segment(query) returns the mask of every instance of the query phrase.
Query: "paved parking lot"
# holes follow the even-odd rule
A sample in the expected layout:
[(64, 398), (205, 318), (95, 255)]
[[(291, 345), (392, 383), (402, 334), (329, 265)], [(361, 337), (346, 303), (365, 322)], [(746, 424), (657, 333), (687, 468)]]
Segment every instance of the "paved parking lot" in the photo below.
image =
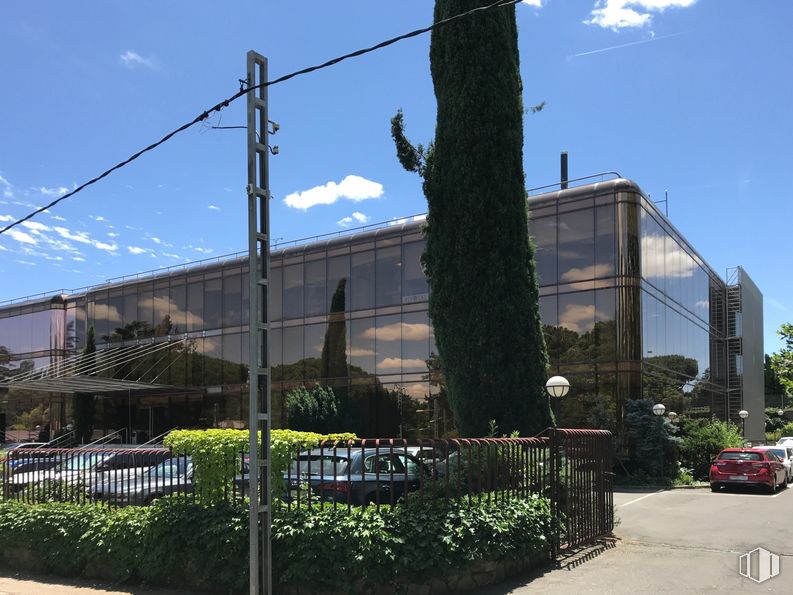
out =
[[(750, 593), (793, 594), (793, 486), (772, 496), (746, 488), (728, 492), (713, 493), (708, 489), (651, 490), (615, 493), (616, 516), (620, 522), (615, 532), (619, 539), (614, 548), (595, 548), (568, 560), (560, 567), (496, 588), (483, 591), (481, 595), (541, 593), (566, 594), (713, 593), (729, 594)], [(780, 555), (780, 575), (759, 584), (738, 574), (739, 555), (760, 547)]]

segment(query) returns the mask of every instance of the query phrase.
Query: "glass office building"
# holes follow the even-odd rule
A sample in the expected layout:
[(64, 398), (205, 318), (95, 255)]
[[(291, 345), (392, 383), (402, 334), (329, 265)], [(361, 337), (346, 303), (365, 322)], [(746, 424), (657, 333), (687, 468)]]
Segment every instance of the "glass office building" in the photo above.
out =
[[(756, 362), (762, 367), (762, 339), (742, 340), (741, 330), (763, 324), (760, 294), (742, 269), (731, 286), (716, 274), (632, 181), (617, 179), (530, 197), (529, 202), (540, 284), (540, 307), (553, 374), (566, 375), (574, 388), (562, 401), (562, 424), (571, 427), (599, 427), (621, 432), (626, 400), (643, 396), (663, 403), (680, 414), (735, 417), (739, 409), (760, 407), (751, 402)], [(284, 397), (296, 385), (329, 385), (342, 397), (350, 429), (366, 436), (426, 437), (452, 435), (454, 430), (427, 310), (428, 286), (419, 261), (425, 245), (420, 219), (276, 248), (272, 252), (270, 309), (273, 427), (285, 426)], [(143, 383), (147, 388), (97, 394), (96, 432), (125, 428), (139, 436), (153, 436), (174, 427), (244, 427), (247, 416), (247, 259), (241, 254), (229, 258), (122, 279), (73, 294), (7, 304), (0, 309), (0, 372), (9, 378), (82, 350), (88, 326), (94, 325), (99, 351), (162, 344), (167, 347), (136, 358), (118, 358), (99, 373), (105, 377)], [(37, 391), (34, 383), (19, 389), (10, 384), (1, 400), (7, 428), (19, 431), (47, 424), (53, 432), (71, 419), (71, 395)]]

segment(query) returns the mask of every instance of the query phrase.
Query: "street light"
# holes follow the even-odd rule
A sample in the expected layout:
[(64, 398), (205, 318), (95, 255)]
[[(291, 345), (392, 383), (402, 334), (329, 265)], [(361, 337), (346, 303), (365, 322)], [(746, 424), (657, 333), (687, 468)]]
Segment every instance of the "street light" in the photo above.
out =
[(777, 415), (780, 417), (782, 417), (784, 414), (784, 410), (781, 409), (777, 411)]
[(678, 417), (679, 417), (677, 413), (673, 411), (668, 412), (668, 417), (672, 423), (674, 423), (678, 421)]
[(738, 414), (742, 421), (742, 435), (745, 440), (745, 421), (747, 417), (748, 419), (749, 413), (747, 410), (739, 410)]
[[(659, 418), (665, 413), (666, 407), (660, 403), (656, 403), (652, 408), (653, 414)], [(663, 438), (664, 442), (662, 442), (661, 447), (661, 461), (660, 474), (662, 482), (664, 478), (664, 452), (666, 444), (665, 443), (665, 438)]]
[(545, 387), (548, 393), (552, 398), (552, 406), (557, 427), (561, 427), (561, 404), (559, 400), (560, 398), (565, 396), (570, 390), (570, 384), (568, 380), (561, 376), (553, 376), (547, 380)]

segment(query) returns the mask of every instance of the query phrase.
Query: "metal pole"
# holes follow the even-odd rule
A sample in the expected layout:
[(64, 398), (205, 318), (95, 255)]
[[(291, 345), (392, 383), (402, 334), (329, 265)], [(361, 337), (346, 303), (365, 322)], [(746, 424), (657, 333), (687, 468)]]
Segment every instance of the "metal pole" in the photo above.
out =
[[(250, 595), (269, 595), (272, 591), (271, 561), (270, 448), (271, 392), (269, 360), (269, 286), (270, 260), (269, 237), (270, 230), (269, 211), (268, 112), (267, 88), (263, 87), (247, 94), (247, 181), (249, 289), (249, 482), (250, 492), (249, 527), (250, 565)], [(247, 86), (253, 88), (267, 81), (267, 58), (250, 50), (247, 54)]]

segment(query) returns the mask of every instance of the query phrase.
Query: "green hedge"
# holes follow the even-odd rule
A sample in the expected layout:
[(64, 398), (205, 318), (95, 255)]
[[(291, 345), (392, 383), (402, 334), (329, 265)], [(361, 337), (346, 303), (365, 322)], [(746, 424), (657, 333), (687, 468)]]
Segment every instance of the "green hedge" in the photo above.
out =
[[(193, 480), (196, 493), (206, 504), (223, 500), (232, 479), (240, 473), (240, 453), (249, 451), (249, 430), (219, 429), (209, 430), (174, 430), (164, 439), (164, 445), (172, 448), (175, 454), (191, 455), (194, 467)], [(271, 484), (277, 494), (283, 487), (283, 474), (291, 461), (291, 457), (296, 450), (318, 446), (322, 440), (345, 442), (357, 437), (351, 433), (323, 435), (311, 432), (301, 432), (290, 430), (272, 430), (270, 443), (272, 464), (271, 469)]]
[(355, 584), (392, 584), (403, 577), (417, 584), (480, 560), (514, 559), (547, 552), (552, 526), (549, 500), (532, 497), (498, 502), (436, 501), (412, 501), (409, 508), (381, 506), (379, 513), (374, 507), (359, 508), (352, 511), (326, 509), (320, 512), (303, 509), (279, 512), (273, 519), (274, 576), (284, 583), (309, 583), (329, 588), (343, 588)]
[(7, 566), (67, 576), (83, 576), (205, 589), (218, 593), (241, 592), (247, 584), (248, 525), (247, 508), (222, 503), (212, 507), (205, 507), (175, 499), (160, 499), (154, 506), (113, 509), (91, 505), (60, 503), (29, 505), (18, 502), (0, 502), (0, 557)]
[[(479, 560), (514, 559), (546, 552), (552, 524), (548, 500), (535, 497), (497, 502), (411, 502), (409, 509), (403, 506), (345, 510), (290, 510), (276, 505), (273, 516), (274, 581), (335, 588), (346, 588), (353, 584), (390, 584), (402, 577), (416, 583)], [(247, 508), (229, 503), (206, 507), (175, 498), (159, 499), (153, 506), (116, 509), (66, 503), (31, 505), (18, 502), (0, 502), (0, 558), (8, 566), (68, 576), (81, 576), (205, 589), (215, 593), (244, 592), (247, 586), (248, 552)]]

